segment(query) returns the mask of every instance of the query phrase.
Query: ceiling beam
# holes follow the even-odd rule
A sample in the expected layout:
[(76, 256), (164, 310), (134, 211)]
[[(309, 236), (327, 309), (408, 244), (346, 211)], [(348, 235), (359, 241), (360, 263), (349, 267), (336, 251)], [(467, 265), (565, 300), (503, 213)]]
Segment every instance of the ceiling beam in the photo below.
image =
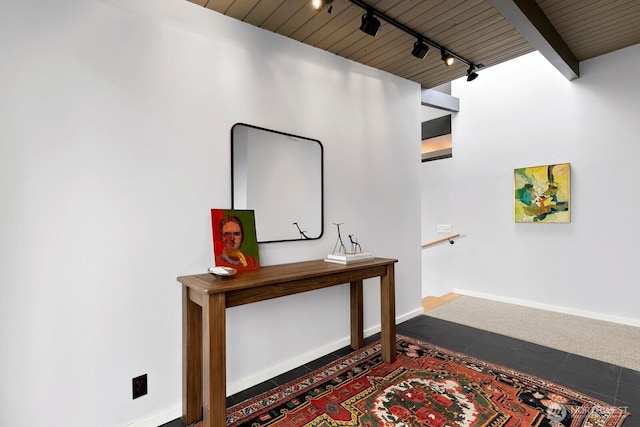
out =
[(456, 112), (460, 112), (459, 98), (431, 89), (421, 88), (421, 105), (435, 108), (447, 111)]
[(544, 13), (535, 0), (489, 0), (495, 9), (524, 37), (553, 65), (569, 80), (573, 80), (579, 77), (579, 62)]

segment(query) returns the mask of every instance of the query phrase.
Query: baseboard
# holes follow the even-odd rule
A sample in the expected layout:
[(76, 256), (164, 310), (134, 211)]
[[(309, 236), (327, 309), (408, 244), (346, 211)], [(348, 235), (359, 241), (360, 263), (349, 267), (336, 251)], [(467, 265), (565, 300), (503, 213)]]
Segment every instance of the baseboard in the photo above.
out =
[(640, 327), (640, 320), (616, 316), (593, 312), (565, 307), (511, 298), (478, 292), (460, 289), (454, 289), (454, 292), (463, 295), (521, 306), (566, 314), (587, 318), (621, 324), (637, 327)]
[(293, 358), (284, 361), (267, 369), (255, 373), (233, 381), (227, 381), (227, 396), (232, 395), (275, 377), (285, 372), (303, 365), (309, 362), (350, 344), (350, 337), (345, 337), (317, 348)]
[[(267, 369), (234, 381), (227, 382), (227, 395), (232, 395), (262, 382), (266, 381), (292, 369), (296, 368), (351, 344), (349, 335), (335, 341), (307, 352)], [(418, 309), (396, 317), (396, 325), (419, 315), (423, 314), (423, 310), (419, 307)], [(368, 337), (381, 331), (381, 325), (378, 324), (363, 331), (364, 337)]]
[[(351, 344), (350, 337), (345, 337), (308, 352), (267, 369), (235, 381), (227, 382), (227, 395), (231, 395), (249, 388), (255, 385), (268, 380), (292, 369), (296, 368), (316, 359)], [(146, 419), (129, 424), (127, 427), (156, 427), (181, 417), (182, 415), (182, 406), (177, 406)], [(423, 314), (423, 308), (418, 309), (396, 317), (396, 323), (400, 323)], [(381, 331), (381, 325), (379, 324), (363, 331), (363, 336), (368, 337)]]
[(127, 427), (157, 427), (167, 423), (181, 417), (182, 415), (182, 409), (181, 404), (180, 406), (176, 406), (157, 414), (143, 420), (137, 421), (133, 423), (127, 425)]
[(412, 311), (401, 316), (396, 317), (396, 324), (404, 322), (420, 315), (424, 315), (424, 310), (420, 307)]

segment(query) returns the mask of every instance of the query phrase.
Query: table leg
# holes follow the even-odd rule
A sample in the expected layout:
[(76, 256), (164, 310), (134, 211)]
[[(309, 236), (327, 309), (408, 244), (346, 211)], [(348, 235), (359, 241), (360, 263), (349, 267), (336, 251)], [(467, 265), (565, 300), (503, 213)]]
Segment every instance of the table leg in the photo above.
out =
[(203, 303), (203, 377), (204, 381), (203, 394), (203, 427), (224, 427), (226, 423), (226, 354), (225, 293), (220, 293), (205, 295)]
[(394, 265), (389, 264), (385, 275), (381, 276), (381, 339), (383, 359), (386, 363), (391, 363), (395, 361), (396, 353), (396, 345), (395, 340), (396, 336), (395, 313), (395, 288)]
[(364, 343), (363, 332), (363, 280), (359, 280), (350, 283), (350, 306), (351, 328), (351, 346), (354, 350), (363, 347)]
[(182, 388), (183, 420), (187, 426), (199, 420), (202, 414), (202, 312), (200, 306), (189, 299), (189, 288), (183, 285), (182, 292), (182, 327), (183, 377)]

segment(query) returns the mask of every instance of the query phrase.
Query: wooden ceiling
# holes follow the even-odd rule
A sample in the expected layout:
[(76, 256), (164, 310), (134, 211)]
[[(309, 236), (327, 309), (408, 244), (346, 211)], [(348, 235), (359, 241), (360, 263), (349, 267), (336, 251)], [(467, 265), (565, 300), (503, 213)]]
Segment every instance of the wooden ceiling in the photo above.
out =
[[(364, 0), (366, 4), (471, 63), (489, 67), (539, 49), (570, 80), (578, 75), (577, 64), (582, 61), (626, 47), (640, 43), (640, 0)], [(448, 67), (443, 64), (438, 51), (432, 47), (424, 60), (416, 58), (410, 53), (417, 38), (381, 19), (381, 29), (375, 38), (359, 30), (364, 9), (348, 0), (333, 0), (331, 14), (326, 9), (316, 12), (310, 5), (310, 0), (188, 0), (206, 8), (361, 63), (419, 83), (425, 88), (431, 88), (466, 75), (468, 65), (458, 61)]]

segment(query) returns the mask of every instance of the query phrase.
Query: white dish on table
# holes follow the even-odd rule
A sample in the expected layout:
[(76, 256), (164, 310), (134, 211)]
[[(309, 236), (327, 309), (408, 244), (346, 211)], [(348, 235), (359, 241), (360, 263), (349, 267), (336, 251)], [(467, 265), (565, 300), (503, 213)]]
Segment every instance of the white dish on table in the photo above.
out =
[(212, 267), (208, 268), (208, 272), (216, 276), (221, 277), (227, 277), (232, 276), (237, 273), (237, 270), (233, 268), (227, 267), (215, 266), (217, 267)]

